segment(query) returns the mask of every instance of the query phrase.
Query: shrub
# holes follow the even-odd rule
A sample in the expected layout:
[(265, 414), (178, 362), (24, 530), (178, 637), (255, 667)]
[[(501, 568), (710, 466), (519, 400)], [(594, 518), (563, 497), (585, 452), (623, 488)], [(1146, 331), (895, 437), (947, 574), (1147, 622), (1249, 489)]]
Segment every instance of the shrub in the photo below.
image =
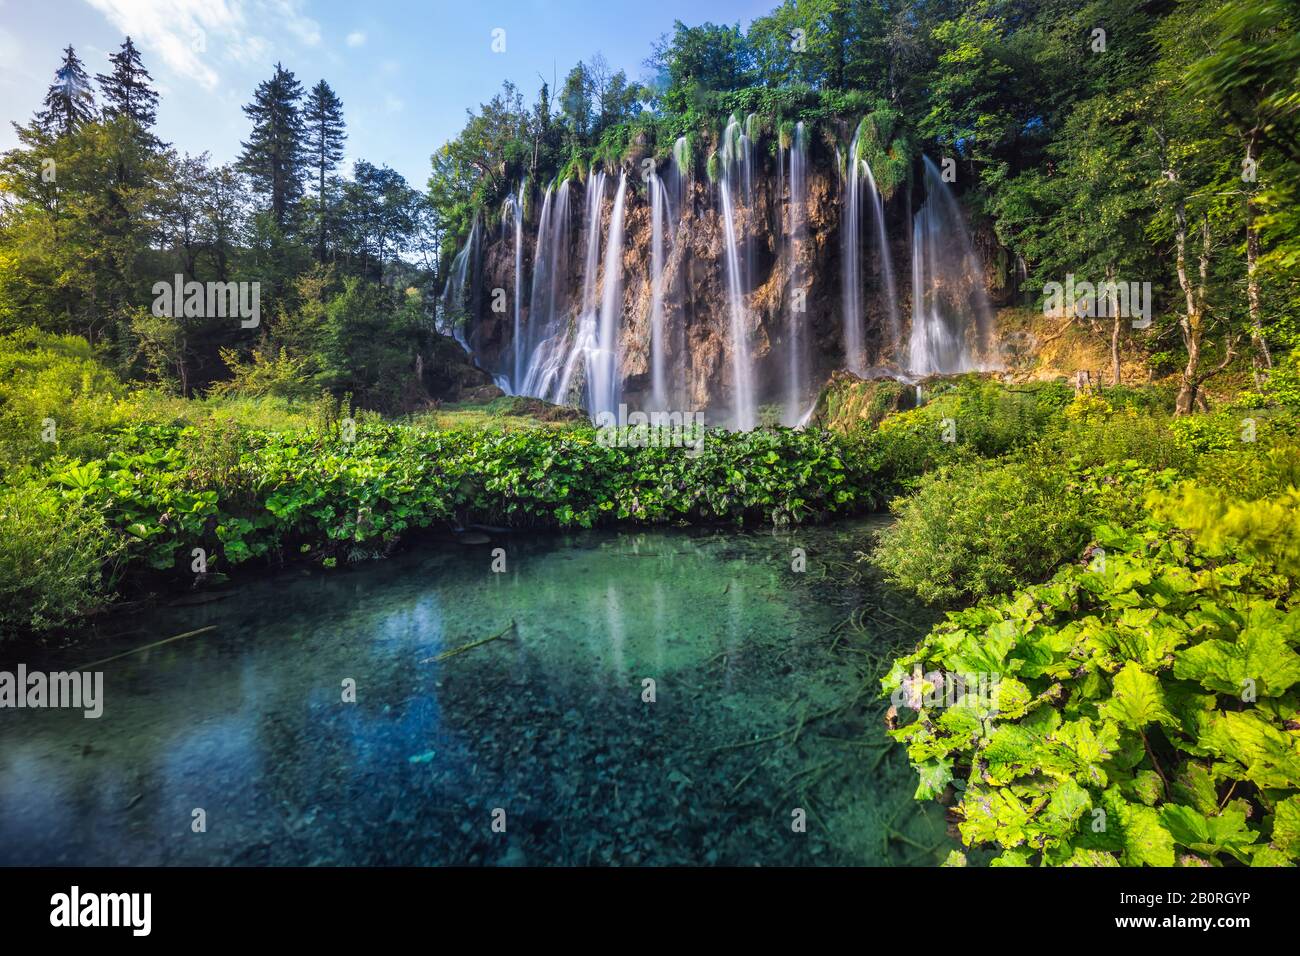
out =
[(1088, 503), (1082, 496), (1068, 494), (1069, 472), (1023, 458), (994, 464), (975, 462), (945, 467), (925, 478), (914, 495), (893, 504), (898, 521), (881, 533), (872, 559), (891, 582), (931, 604), (949, 605), (1000, 593), (1044, 577), (1065, 557), (1077, 553), (1086, 540), (1090, 520)]
[[(1185, 490), (1176, 495), (1156, 494), (1159, 512), (1193, 528), (1192, 539), (1175, 524), (1152, 520), (1127, 530), (1105, 525), (1094, 532), (1105, 559), (1063, 566), (1050, 582), (953, 614), (930, 633), (916, 652), (897, 661), (882, 685), (901, 705), (918, 709), (917, 719), (891, 733), (904, 743), (919, 777), (918, 800), (955, 790), (957, 827), (965, 844), (1000, 848), (992, 865), (1291, 865), (1300, 858), (1300, 752), (1295, 743), (1296, 685), (1300, 680), (1300, 610), (1295, 599), (1300, 499), (1292, 492), (1270, 502), (1207, 502)], [(998, 682), (994, 698), (935, 693), (963, 674), (991, 674)], [(1258, 547), (1261, 520), (1276, 532)]]
[(96, 510), (76, 502), (65, 502), (58, 493), (34, 481), (0, 489), (0, 638), (22, 631), (46, 631), (104, 605), (110, 598), (119, 543)]
[(59, 336), (27, 328), (0, 338), (0, 465), (12, 467), (42, 462), (57, 455), (93, 455), (102, 452), (103, 433), (128, 420), (123, 400), (127, 392), (113, 373), (97, 360), (88, 342), (77, 336)]

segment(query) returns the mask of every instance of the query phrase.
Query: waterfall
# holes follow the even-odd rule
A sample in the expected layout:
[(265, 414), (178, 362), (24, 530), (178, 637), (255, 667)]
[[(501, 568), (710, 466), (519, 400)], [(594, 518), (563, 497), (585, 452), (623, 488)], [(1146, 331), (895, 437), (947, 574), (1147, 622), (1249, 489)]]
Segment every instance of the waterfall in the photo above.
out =
[(843, 202), (840, 225), (842, 244), (842, 305), (843, 343), (846, 368), (856, 374), (862, 374), (865, 368), (863, 344), (860, 234), (860, 183), (858, 150), (861, 131), (860, 126), (853, 138), (843, 164), (843, 172), (841, 180)]
[(931, 159), (923, 157), (926, 200), (914, 217), (912, 270), (913, 310), (909, 349), (909, 371), (916, 375), (969, 371), (979, 368), (993, 322), (982, 269), (974, 251), (959, 205)]
[(665, 184), (653, 170), (649, 176), (649, 189), (651, 201), (651, 222), (652, 226), (650, 283), (651, 295), (651, 403), (654, 410), (667, 410), (667, 394), (665, 364), (664, 321), (664, 235), (665, 227), (671, 228)]
[(472, 353), (468, 338), (465, 295), (468, 285), (470, 261), (476, 256), (478, 248), (480, 217), (475, 213), (466, 242), (453, 258), (448, 279), (444, 288), (441, 304), (441, 324), (439, 331), (445, 334), (450, 333), (466, 351)]
[(900, 357), (901, 331), (896, 288), (884, 216), (883, 201), (868, 162), (862, 161), (862, 169), (870, 182), (874, 219), (876, 226), (878, 252), (880, 257), (881, 268), (888, 318), (890, 326), (891, 346), (896, 357)]
[(498, 385), (510, 394), (517, 394), (523, 378), (524, 345), (522, 333), (522, 301), (523, 205), (522, 198), (524, 185), (521, 181), (519, 192), (508, 197), (503, 207), (502, 220), (503, 237), (508, 215), (513, 217), (515, 237), (514, 271), (513, 332), (512, 344), (513, 364), (510, 374), (503, 380), (498, 379)]
[(573, 377), (580, 363), (585, 364), (588, 355), (596, 346), (596, 328), (597, 306), (596, 295), (599, 261), (601, 222), (601, 209), (604, 197), (605, 173), (592, 170), (588, 173), (584, 209), (586, 235), (583, 280), (583, 290), (571, 346), (552, 399), (556, 404), (568, 404), (573, 386)]
[(796, 124), (789, 154), (789, 198), (786, 206), (784, 255), (787, 265), (786, 345), (787, 357), (787, 391), (782, 423), (794, 427), (803, 420), (810, 378), (806, 323), (807, 319), (802, 252), (806, 236), (806, 211), (807, 193), (806, 170), (807, 152), (803, 121)]
[(567, 179), (556, 188), (548, 187), (545, 193), (538, 228), (528, 318), (528, 333), (525, 338), (527, 356), (524, 375), (517, 393), (545, 398), (551, 393), (564, 361), (569, 335), (568, 317), (564, 308), (564, 292), (568, 269), (569, 225), (569, 183)]
[(742, 177), (739, 186), (749, 182), (750, 148), (749, 137), (740, 132), (740, 123), (733, 115), (723, 134), (719, 194), (724, 222), (725, 263), (727, 282), (732, 356), (733, 426), (740, 430), (750, 430), (758, 423), (753, 393), (751, 359), (747, 334), (748, 318), (745, 299), (746, 279), (742, 272), (732, 192), (738, 187), (737, 176)]
[(846, 365), (854, 374), (862, 375), (866, 369), (864, 334), (862, 255), (862, 206), (863, 178), (867, 181), (875, 229), (875, 242), (879, 257), (881, 282), (892, 348), (897, 355), (901, 345), (901, 325), (898, 307), (896, 286), (886, 228), (883, 200), (868, 162), (861, 157), (861, 123), (851, 141), (844, 165), (842, 184), (845, 199), (841, 222), (843, 266), (843, 334)]
[(601, 301), (595, 347), (588, 352), (587, 375), (590, 413), (594, 416), (602, 412), (616, 413), (620, 391), (619, 370), (619, 329), (623, 313), (622, 279), (623, 218), (626, 193), (626, 172), (620, 178), (612, 211), (604, 258)]
[(670, 192), (670, 198), (674, 204), (673, 219), (678, 222), (683, 212), (686, 185), (690, 171), (687, 153), (688, 143), (686, 136), (680, 136), (675, 142), (673, 148), (673, 160), (670, 169), (670, 180), (673, 188)]

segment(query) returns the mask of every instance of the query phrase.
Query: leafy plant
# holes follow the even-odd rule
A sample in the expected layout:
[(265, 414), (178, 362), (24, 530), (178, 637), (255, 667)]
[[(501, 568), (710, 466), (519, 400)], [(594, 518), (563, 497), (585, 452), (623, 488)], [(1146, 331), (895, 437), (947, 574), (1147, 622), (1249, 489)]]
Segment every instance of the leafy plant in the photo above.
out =
[[(1101, 524), (1083, 561), (1064, 565), (1050, 581), (948, 616), (913, 653), (897, 660), (882, 686), (921, 698), (916, 719), (891, 733), (905, 744), (919, 776), (917, 798), (930, 798), (951, 787), (957, 794), (952, 814), (965, 844), (1000, 848), (993, 865), (1293, 865), (1300, 856), (1300, 692), (1300, 605), (1295, 594), (1297, 546), (1292, 534), (1260, 537), (1260, 524), (1294, 530), (1300, 517), (1294, 492), (1267, 502), (1208, 503), (1205, 492), (1152, 492), (1157, 516), (1125, 528)], [(999, 678), (995, 699), (963, 698), (947, 708), (911, 690), (918, 682), (929, 688), (956, 675), (980, 672)]]

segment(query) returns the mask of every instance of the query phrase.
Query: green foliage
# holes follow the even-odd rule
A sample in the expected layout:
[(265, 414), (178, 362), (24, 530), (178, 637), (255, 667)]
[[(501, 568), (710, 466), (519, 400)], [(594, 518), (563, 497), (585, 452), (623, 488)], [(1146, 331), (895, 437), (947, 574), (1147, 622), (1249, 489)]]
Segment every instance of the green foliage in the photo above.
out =
[[(968, 846), (993, 845), (1003, 850), (993, 865), (1197, 865), (1213, 864), (1292, 865), (1300, 856), (1295, 827), (1300, 804), (1300, 748), (1293, 733), (1300, 702), (1300, 608), (1294, 587), (1300, 567), (1300, 501), (1293, 485), (1260, 500), (1233, 500), (1210, 488), (1186, 485), (1163, 491), (1157, 476), (1149, 476), (1150, 518), (1131, 512), (1095, 527), (1086, 561), (1064, 564), (1049, 581), (950, 615), (912, 653), (898, 660), (882, 684), (901, 706), (918, 710), (917, 719), (892, 732), (906, 746), (919, 776), (918, 799), (933, 796), (950, 784), (958, 794), (959, 832)], [(994, 698), (936, 694), (955, 674), (991, 674), (998, 682)]]
[(106, 604), (111, 599), (115, 563), (120, 545), (117, 536), (109, 530), (101, 513), (68, 499), (38, 481), (0, 487), (0, 639), (22, 631), (44, 631), (67, 623)]
[(902, 115), (896, 110), (881, 106), (863, 118), (858, 127), (858, 159), (866, 162), (870, 168), (877, 187), (886, 200), (890, 199), (900, 187), (906, 185), (910, 180), (915, 151), (909, 136), (903, 127)]
[(1134, 462), (1076, 474), (1028, 453), (1000, 463), (974, 462), (944, 467), (926, 476), (915, 493), (893, 505), (898, 520), (881, 534), (872, 559), (891, 582), (932, 604), (951, 605), (1000, 594), (1046, 578), (1062, 560), (1078, 554), (1087, 541), (1091, 525), (1103, 516), (1131, 511), (1135, 504), (1129, 496), (1150, 479), (1149, 471)]
[(95, 454), (102, 448), (102, 432), (128, 420), (123, 400), (127, 392), (115, 376), (98, 361), (88, 343), (78, 336), (58, 336), (28, 328), (0, 338), (0, 468), (10, 469), (38, 463), (58, 454), (71, 455)]
[[(1169, 429), (1169, 418), (1114, 406), (1096, 393), (1082, 392), (1062, 406), (1063, 392), (1055, 390), (1037, 395), (1031, 405), (1008, 402), (1016, 393), (999, 394), (986, 388), (954, 410), (953, 430), (959, 439), (965, 431), (968, 444), (951, 443), (948, 463), (931, 470), (938, 456), (920, 466), (925, 475), (913, 484), (914, 493), (891, 504), (898, 521), (883, 533), (871, 558), (892, 582), (932, 604), (955, 605), (1003, 593), (1047, 578), (1060, 562), (1080, 553), (1095, 522), (1136, 520), (1142, 507), (1143, 491), (1153, 485), (1166, 487), (1191, 465), (1191, 457)], [(919, 415), (915, 411), (884, 420), (880, 432), (885, 435)], [(1009, 450), (1011, 454), (994, 461), (987, 460)]]
[(87, 566), (97, 568), (119, 550), (129, 569), (176, 573), (187, 570), (193, 547), (206, 548), (210, 570), (222, 570), (251, 561), (306, 555), (328, 566), (384, 553), (417, 529), (477, 522), (521, 528), (586, 527), (618, 523), (799, 523), (878, 506), (862, 446), (814, 429), (746, 433), (709, 432), (698, 455), (678, 447), (636, 447), (635, 436), (624, 436), (629, 447), (607, 447), (589, 426), (562, 430), (541, 428), (428, 430), (362, 418), (350, 443), (336, 415), (312, 429), (275, 433), (255, 431), (215, 418), (185, 426), (134, 424), (114, 432), (102, 459), (53, 461), (47, 476), (71, 514), (92, 516), (114, 535), (81, 555)]
[(863, 437), (879, 485), (893, 493), (913, 486), (916, 478), (944, 462), (983, 457), (996, 457), (1034, 442), (1060, 414), (1072, 394), (1069, 388), (1058, 383), (1037, 383), (1012, 390), (972, 375), (952, 381), (927, 384), (924, 404), (920, 408), (884, 418), (875, 431)]

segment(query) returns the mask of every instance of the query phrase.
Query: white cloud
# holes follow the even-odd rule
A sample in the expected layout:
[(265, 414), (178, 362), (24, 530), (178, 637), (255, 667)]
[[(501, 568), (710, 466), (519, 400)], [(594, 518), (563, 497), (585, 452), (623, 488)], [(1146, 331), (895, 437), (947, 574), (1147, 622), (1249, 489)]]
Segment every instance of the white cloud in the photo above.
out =
[(310, 47), (318, 45), (321, 38), (319, 24), (301, 12), (302, 0), (85, 0), (120, 31), (131, 36), (141, 48), (160, 57), (164, 65), (182, 78), (193, 81), (210, 91), (216, 89), (220, 81), (218, 70), (223, 58), (245, 63), (257, 62), (268, 58), (269, 42), (250, 31), (250, 24), (272, 24), (285, 30), (303, 45)]
[(405, 105), (403, 100), (390, 94), (385, 97), (385, 108), (388, 113), (397, 113), (403, 110)]
[(346, 40), (347, 47), (359, 47), (365, 44), (367, 40), (366, 34), (361, 31), (353, 31), (347, 35)]

